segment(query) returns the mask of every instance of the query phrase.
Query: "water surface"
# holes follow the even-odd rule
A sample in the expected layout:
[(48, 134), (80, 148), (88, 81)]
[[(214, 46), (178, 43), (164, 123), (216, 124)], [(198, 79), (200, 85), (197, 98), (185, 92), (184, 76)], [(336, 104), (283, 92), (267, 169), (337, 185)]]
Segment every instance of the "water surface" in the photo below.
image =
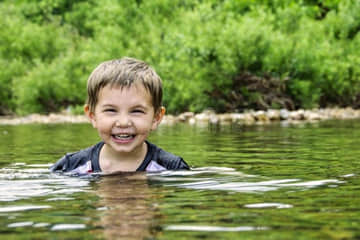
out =
[(180, 124), (173, 126), (162, 126), (150, 136), (150, 141), (169, 151), (182, 156), (192, 167), (192, 171), (126, 174), (103, 177), (78, 178), (49, 173), (48, 167), (66, 152), (78, 151), (99, 141), (96, 131), (88, 124), (77, 124), (0, 126), (0, 237), (6, 239), (47, 239), (51, 238), (66, 239), (209, 239), (360, 239), (360, 166), (359, 155), (360, 121), (352, 121), (335, 121), (289, 126), (276, 125), (244, 127), (238, 126), (212, 127), (198, 127)]

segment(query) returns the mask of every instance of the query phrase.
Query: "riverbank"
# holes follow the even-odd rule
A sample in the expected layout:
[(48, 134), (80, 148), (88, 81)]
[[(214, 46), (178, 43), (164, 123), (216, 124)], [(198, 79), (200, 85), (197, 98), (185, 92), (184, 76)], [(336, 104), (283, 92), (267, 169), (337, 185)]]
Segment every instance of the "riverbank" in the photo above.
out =
[[(330, 109), (321, 109), (305, 110), (289, 111), (284, 109), (280, 110), (254, 111), (250, 111), (242, 113), (234, 113), (216, 114), (215, 112), (207, 110), (201, 113), (186, 112), (176, 116), (172, 115), (166, 115), (161, 124), (166, 125), (172, 125), (180, 122), (192, 125), (205, 125), (209, 124), (216, 125), (235, 124), (244, 125), (267, 124), (278, 122), (293, 124), (305, 122), (311, 122), (336, 119), (340, 120), (351, 119), (360, 119), (360, 109), (344, 108), (332, 108)], [(22, 117), (10, 116), (0, 117), (0, 125), (13, 125), (37, 123), (42, 124), (76, 123), (86, 123), (90, 121), (83, 115), (72, 115), (64, 113), (52, 113), (48, 115), (33, 114)]]

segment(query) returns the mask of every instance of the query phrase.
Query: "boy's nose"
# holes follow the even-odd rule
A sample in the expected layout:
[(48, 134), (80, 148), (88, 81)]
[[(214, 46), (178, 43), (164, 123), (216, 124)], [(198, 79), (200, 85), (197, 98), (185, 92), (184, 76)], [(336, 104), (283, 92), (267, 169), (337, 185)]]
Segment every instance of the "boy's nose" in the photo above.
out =
[(126, 127), (130, 127), (132, 124), (131, 125), (131, 120), (127, 117), (121, 117), (117, 119), (115, 123), (115, 126), (118, 127), (122, 127), (122, 128)]

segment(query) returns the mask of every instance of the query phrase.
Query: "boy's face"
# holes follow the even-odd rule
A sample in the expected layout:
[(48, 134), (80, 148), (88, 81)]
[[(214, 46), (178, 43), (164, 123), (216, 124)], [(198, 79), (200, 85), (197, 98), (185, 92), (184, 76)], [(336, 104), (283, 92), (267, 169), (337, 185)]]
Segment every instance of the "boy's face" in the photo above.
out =
[(141, 152), (144, 148), (144, 142), (151, 131), (156, 129), (162, 118), (165, 112), (164, 108), (155, 113), (152, 103), (152, 98), (149, 92), (141, 84), (135, 84), (129, 87), (125, 87), (115, 86), (111, 87), (108, 85), (101, 89), (98, 96), (98, 101), (95, 107), (95, 111), (91, 113), (88, 107), (85, 107), (85, 111), (92, 123), (93, 127), (97, 129), (100, 136), (110, 150), (114, 154), (135, 154)]

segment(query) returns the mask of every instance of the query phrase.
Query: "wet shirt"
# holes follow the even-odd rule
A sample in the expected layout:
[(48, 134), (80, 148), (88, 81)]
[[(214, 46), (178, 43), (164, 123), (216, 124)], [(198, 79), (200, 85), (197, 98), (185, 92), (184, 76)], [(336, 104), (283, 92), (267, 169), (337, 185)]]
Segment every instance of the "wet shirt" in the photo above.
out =
[[(93, 146), (79, 151), (74, 153), (67, 154), (59, 160), (49, 169), (52, 171), (70, 172), (72, 174), (81, 175), (96, 172), (100, 172), (102, 171), (99, 164), (99, 159), (100, 151), (104, 144), (104, 142), (100, 142)], [(148, 150), (144, 160), (143, 161), (136, 171), (142, 171), (153, 172), (167, 170), (187, 170), (190, 168), (187, 164), (182, 158), (171, 153), (165, 151), (155, 145), (151, 143), (146, 141), (148, 146)]]

